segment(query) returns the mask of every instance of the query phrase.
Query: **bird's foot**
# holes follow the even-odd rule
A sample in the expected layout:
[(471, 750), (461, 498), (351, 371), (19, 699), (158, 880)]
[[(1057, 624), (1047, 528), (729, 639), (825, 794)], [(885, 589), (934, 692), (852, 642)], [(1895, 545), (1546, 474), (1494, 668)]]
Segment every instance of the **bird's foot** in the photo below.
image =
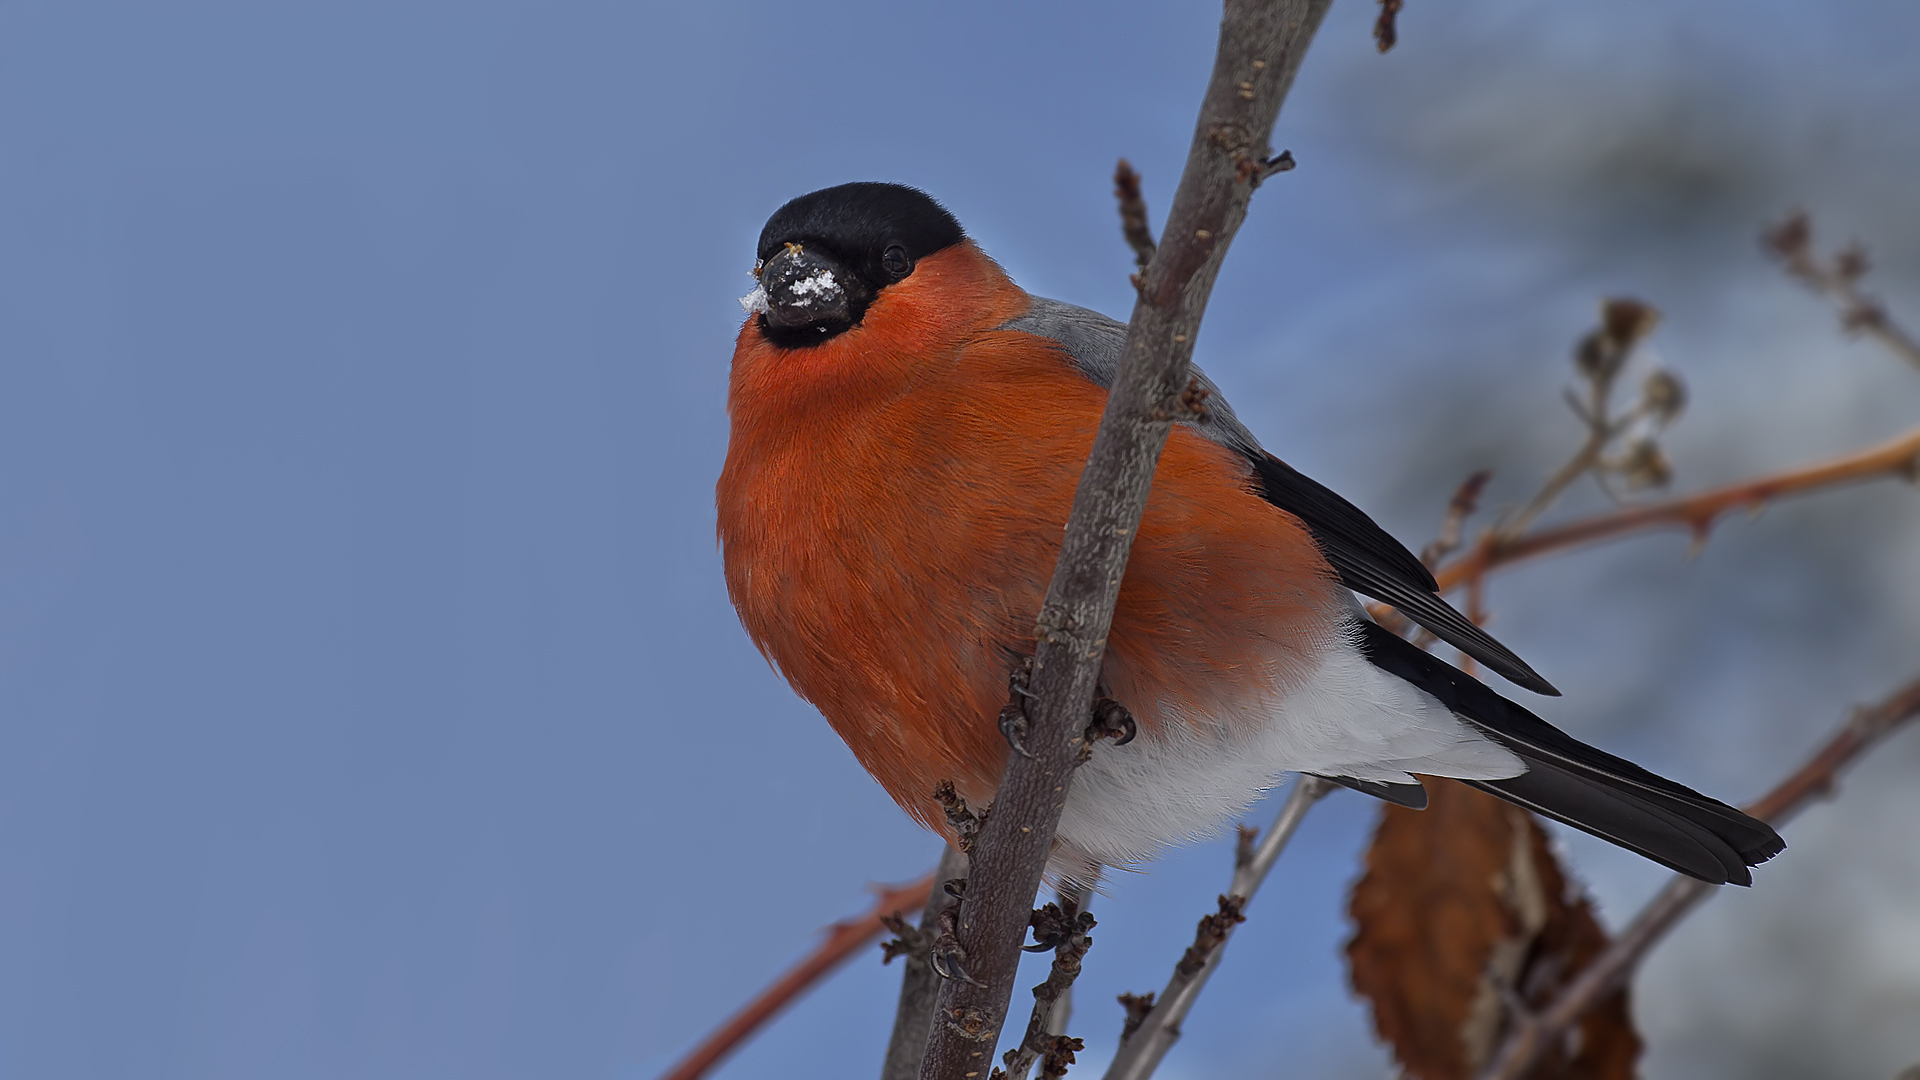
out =
[(986, 986), (972, 977), (963, 965), (967, 958), (967, 951), (960, 945), (954, 932), (957, 926), (956, 908), (948, 908), (939, 915), (939, 931), (932, 944), (929, 956), (930, 964), (939, 976), (946, 979), (954, 979), (978, 987)]
[(1011, 749), (1022, 756), (1031, 759), (1035, 755), (1024, 745), (1029, 729), (1025, 706), (1025, 702), (1034, 698), (1029, 688), (1032, 663), (1029, 658), (1017, 666), (1009, 673), (1009, 704), (1003, 707), (998, 716), (999, 728)]
[(1011, 749), (1020, 755), (1030, 759), (1034, 757), (1033, 753), (1026, 747), (1025, 742), (1029, 727), (1023, 703), (1010, 703), (1002, 708), (998, 717), (999, 729)]

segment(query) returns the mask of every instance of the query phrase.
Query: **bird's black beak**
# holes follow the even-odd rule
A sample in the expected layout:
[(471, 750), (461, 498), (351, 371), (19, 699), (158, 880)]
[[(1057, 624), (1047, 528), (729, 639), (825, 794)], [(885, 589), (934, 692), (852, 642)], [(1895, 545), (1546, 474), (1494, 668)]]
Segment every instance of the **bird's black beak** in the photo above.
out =
[(765, 294), (765, 318), (772, 327), (789, 330), (812, 327), (824, 332), (845, 327), (854, 322), (856, 278), (828, 253), (789, 242), (784, 249), (765, 262), (760, 274), (761, 286)]

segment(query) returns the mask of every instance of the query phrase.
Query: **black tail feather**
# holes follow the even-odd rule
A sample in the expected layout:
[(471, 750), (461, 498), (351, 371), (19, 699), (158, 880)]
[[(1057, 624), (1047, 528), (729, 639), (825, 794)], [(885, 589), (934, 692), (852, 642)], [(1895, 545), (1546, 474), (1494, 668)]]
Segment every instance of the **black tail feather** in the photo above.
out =
[(1455, 668), (1377, 625), (1364, 623), (1361, 647), (1371, 663), (1433, 695), (1461, 718), (1514, 752), (1528, 765), (1528, 773), (1510, 779), (1463, 782), (1642, 854), (1675, 870), (1711, 883), (1752, 884), (1748, 867), (1766, 861), (1785, 848), (1774, 829), (1736, 809), (1572, 738)]

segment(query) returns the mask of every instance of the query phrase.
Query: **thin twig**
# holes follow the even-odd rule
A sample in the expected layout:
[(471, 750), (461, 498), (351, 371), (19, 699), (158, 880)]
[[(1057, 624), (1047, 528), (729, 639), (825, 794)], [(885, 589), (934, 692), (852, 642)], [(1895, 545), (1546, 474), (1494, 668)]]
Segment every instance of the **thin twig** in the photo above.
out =
[(1243, 920), (1242, 911), (1257, 892), (1309, 809), (1335, 785), (1315, 776), (1300, 775), (1272, 825), (1249, 857), (1236, 856), (1236, 868), (1228, 894), (1220, 898), (1220, 911), (1201, 919), (1194, 946), (1185, 953), (1156, 1002), (1153, 995), (1143, 997), (1123, 996), (1122, 1003), (1128, 1010), (1128, 1022), (1118, 1052), (1104, 1080), (1145, 1080), (1153, 1074), (1181, 1032), (1181, 1027), (1213, 971), (1217, 968), (1234, 925)]
[(970, 979), (948, 978), (941, 985), (922, 1071), (922, 1080), (962, 1080), (985, 1072), (1007, 1012), (1030, 910), (1049, 856), (1073, 770), (1086, 748), (1085, 732), (1120, 582), (1158, 460), (1189, 383), (1191, 350), (1219, 268), (1252, 200), (1254, 174), (1265, 166), (1273, 124), (1308, 44), (1331, 0), (1231, 0), (1223, 16), (1215, 65), (1161, 243), (1142, 278), (1118, 372), (1076, 493), (1047, 598), (1037, 617), (1025, 746), (1031, 756), (1011, 752), (993, 806), (970, 852), (969, 885), (958, 911), (957, 940), (967, 956)]
[(1858, 284), (1870, 267), (1866, 249), (1857, 243), (1844, 248), (1829, 261), (1823, 262), (1813, 253), (1811, 220), (1803, 210), (1763, 232), (1762, 244), (1781, 260), (1787, 272), (1810, 288), (1828, 298), (1839, 308), (1842, 326), (1850, 333), (1865, 333), (1914, 366), (1920, 367), (1920, 342), (1893, 321), (1880, 300), (1861, 291)]
[(1546, 481), (1532, 499), (1491, 534), (1497, 537), (1511, 539), (1517, 537), (1574, 482), (1598, 465), (1612, 436), (1608, 424), (1589, 424), (1589, 431), (1582, 445), (1568, 461)]
[(1403, 0), (1380, 0), (1380, 12), (1376, 20), (1373, 31), (1374, 38), (1378, 52), (1383, 54), (1389, 52), (1397, 43), (1397, 17), (1403, 6)]
[(1141, 178), (1125, 158), (1120, 158), (1114, 174), (1115, 194), (1122, 223), (1123, 237), (1134, 252), (1136, 264), (1143, 272), (1151, 262), (1157, 248), (1148, 218), (1148, 212), (1141, 190)]
[(941, 884), (966, 877), (967, 857), (952, 846), (945, 846), (932, 878), (935, 887), (930, 890), (921, 919), (912, 936), (901, 934), (903, 966), (902, 986), (896, 1010), (896, 1016), (880, 1076), (882, 1080), (914, 1080), (919, 1074), (937, 987), (936, 975), (929, 954), (942, 915), (956, 900)]
[(1422, 549), (1419, 559), (1431, 570), (1461, 545), (1465, 521), (1476, 511), (1479, 498), (1492, 474), (1491, 469), (1473, 472), (1459, 485), (1451, 499), (1436, 538)]
[[(1071, 982), (1061, 987), (1049, 1013), (1045, 1027), (1046, 1033), (1054, 1035), (1064, 1035), (1073, 1013), (1073, 988)], [(1063, 907), (1070, 903), (1081, 911), (1087, 910), (1095, 891), (1091, 884), (1070, 881), (1063, 884), (1059, 892), (1059, 904)]]
[(827, 938), (809, 954), (751, 1000), (668, 1071), (659, 1080), (696, 1080), (708, 1072), (764, 1024), (826, 974), (878, 936), (884, 928), (883, 918), (924, 905), (934, 884), (934, 874), (917, 881), (881, 890), (868, 914), (835, 923), (827, 928)]
[(1638, 407), (1617, 419), (1611, 416), (1613, 389), (1617, 378), (1641, 341), (1649, 335), (1659, 320), (1658, 310), (1640, 301), (1616, 297), (1603, 302), (1600, 325), (1583, 337), (1575, 349), (1575, 368), (1588, 388), (1585, 402), (1571, 396), (1568, 401), (1587, 429), (1586, 439), (1572, 457), (1544, 483), (1534, 497), (1492, 531), (1494, 535), (1506, 541), (1519, 536), (1579, 477), (1604, 465), (1606, 449), (1640, 417)]
[[(1476, 512), (1479, 497), (1492, 474), (1490, 470), (1480, 470), (1468, 476), (1453, 493), (1434, 539), (1422, 548), (1419, 560), (1431, 571), (1461, 545), (1466, 519)], [(1367, 608), (1374, 621), (1396, 635), (1406, 637), (1412, 631), (1415, 644), (1424, 649), (1436, 640), (1431, 632), (1420, 627), (1397, 610), (1383, 603), (1369, 601)]]
[[(1632, 975), (1646, 955), (1685, 914), (1715, 892), (1712, 886), (1677, 874), (1610, 944), (1540, 1012), (1520, 1018), (1478, 1080), (1515, 1080), (1526, 1075), (1543, 1053)], [(1920, 715), (1920, 678), (1879, 703), (1854, 712), (1838, 731), (1794, 773), (1747, 809), (1748, 813), (1778, 828), (1814, 800), (1833, 794), (1840, 772), (1907, 722)]]
[(1920, 428), (1887, 443), (1825, 462), (1769, 474), (1688, 496), (1614, 511), (1504, 541), (1490, 535), (1475, 545), (1469, 552), (1434, 572), (1442, 590), (1454, 587), (1500, 567), (1532, 557), (1657, 526), (1676, 526), (1688, 529), (1701, 544), (1721, 516), (1735, 509), (1757, 510), (1776, 498), (1888, 476), (1920, 481)]
[(1055, 954), (1047, 979), (1033, 989), (1035, 1003), (1022, 1041), (1003, 1056), (1006, 1071), (993, 1074), (1006, 1080), (1025, 1080), (1036, 1061), (1048, 1059), (1042, 1075), (1064, 1075), (1064, 1065), (1072, 1062), (1071, 1054), (1081, 1049), (1080, 1040), (1065, 1038), (1065, 1012), (1070, 1011), (1071, 989), (1092, 941), (1088, 933), (1097, 923), (1091, 914), (1081, 909), (1087, 893), (1076, 889), (1033, 913), (1031, 924), (1037, 944), (1029, 949), (1035, 951), (1050, 946)]

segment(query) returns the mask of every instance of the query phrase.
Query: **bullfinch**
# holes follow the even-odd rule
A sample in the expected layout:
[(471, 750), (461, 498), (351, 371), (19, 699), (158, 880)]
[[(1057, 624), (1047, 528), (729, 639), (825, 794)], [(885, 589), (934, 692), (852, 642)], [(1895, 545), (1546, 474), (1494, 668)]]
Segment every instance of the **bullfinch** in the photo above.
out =
[[(932, 792), (945, 780), (975, 807), (991, 802), (1010, 751), (996, 722), (1012, 673), (1029, 654), (1075, 490), (1122, 353), (1127, 327), (1099, 313), (1023, 292), (931, 196), (900, 184), (850, 183), (799, 196), (766, 222), (729, 377), (730, 443), (717, 488), (718, 531), (729, 594), (751, 639), (800, 695), (819, 708), (865, 768), (908, 813), (934, 829), (949, 829)], [(1750, 868), (1784, 849), (1773, 829), (1738, 810), (1572, 738), (1463, 672), (1369, 620), (1354, 593), (1384, 602), (1520, 688), (1557, 694), (1531, 667), (1442, 600), (1429, 569), (1357, 507), (1265, 451), (1212, 384), (1196, 371), (1207, 409), (1173, 427), (1127, 565), (1101, 668), (1101, 691), (1131, 712), (1137, 738), (1102, 745), (1072, 778), (1048, 869), (1057, 878), (1085, 879), (1217, 829), (1290, 772), (1314, 774), (1404, 806), (1425, 806), (1421, 775), (1454, 778), (1711, 883), (1751, 884)]]

